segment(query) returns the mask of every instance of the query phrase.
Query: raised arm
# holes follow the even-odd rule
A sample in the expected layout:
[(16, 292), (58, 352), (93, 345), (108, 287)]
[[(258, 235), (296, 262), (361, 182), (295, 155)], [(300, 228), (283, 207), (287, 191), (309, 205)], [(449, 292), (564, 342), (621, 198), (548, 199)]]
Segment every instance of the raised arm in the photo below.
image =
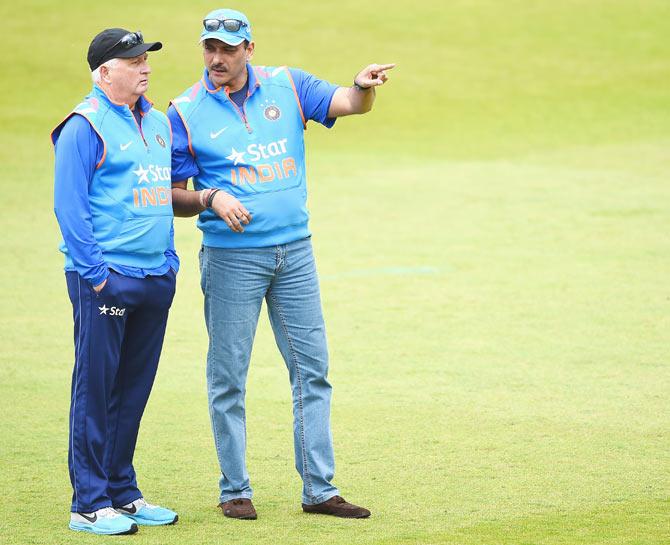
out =
[(331, 102), (328, 112), (328, 117), (333, 118), (356, 114), (361, 114), (369, 112), (372, 108), (375, 98), (375, 88), (383, 84), (388, 80), (387, 71), (395, 67), (395, 64), (371, 64), (365, 68), (354, 77), (354, 85), (350, 87), (341, 87), (336, 90)]

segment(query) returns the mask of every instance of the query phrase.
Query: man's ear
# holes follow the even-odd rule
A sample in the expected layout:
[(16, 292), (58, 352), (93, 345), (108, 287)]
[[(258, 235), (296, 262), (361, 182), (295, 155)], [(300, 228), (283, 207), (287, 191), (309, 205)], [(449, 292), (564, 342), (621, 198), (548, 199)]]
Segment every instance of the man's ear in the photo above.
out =
[(103, 65), (103, 66), (100, 67), (100, 71), (101, 79), (107, 83), (111, 83), (111, 81), (109, 77), (109, 67)]

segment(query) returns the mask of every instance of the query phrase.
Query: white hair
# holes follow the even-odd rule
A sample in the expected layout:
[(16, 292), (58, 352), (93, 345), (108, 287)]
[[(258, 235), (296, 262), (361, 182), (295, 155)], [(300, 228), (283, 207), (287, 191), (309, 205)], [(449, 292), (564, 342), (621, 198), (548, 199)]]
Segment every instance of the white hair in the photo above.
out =
[(111, 70), (118, 62), (118, 58), (114, 58), (107, 61), (97, 68), (91, 72), (91, 76), (94, 83), (98, 85), (101, 81), (101, 77), (100, 68), (104, 66)]

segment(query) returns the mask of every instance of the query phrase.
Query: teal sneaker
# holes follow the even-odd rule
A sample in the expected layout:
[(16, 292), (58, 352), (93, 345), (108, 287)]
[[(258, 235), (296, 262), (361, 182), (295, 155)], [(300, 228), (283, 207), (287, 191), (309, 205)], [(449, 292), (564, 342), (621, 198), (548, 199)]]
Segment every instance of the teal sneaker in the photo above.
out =
[(106, 507), (91, 513), (71, 513), (69, 528), (73, 530), (102, 535), (113, 535), (132, 534), (138, 531), (138, 525), (131, 519), (119, 513), (110, 507)]
[(140, 498), (126, 505), (115, 508), (119, 513), (133, 520), (139, 525), (154, 526), (175, 524), (178, 520), (178, 516), (175, 512), (165, 508), (147, 503), (143, 498)]

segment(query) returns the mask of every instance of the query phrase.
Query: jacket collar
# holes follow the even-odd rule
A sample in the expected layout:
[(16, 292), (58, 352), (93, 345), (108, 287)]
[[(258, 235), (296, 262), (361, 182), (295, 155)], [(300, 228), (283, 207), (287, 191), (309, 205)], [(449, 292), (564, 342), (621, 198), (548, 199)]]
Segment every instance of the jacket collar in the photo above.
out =
[[(250, 97), (261, 84), (256, 75), (254, 68), (248, 63), (246, 65), (248, 80), (248, 94)], [(208, 70), (205, 68), (202, 80), (204, 86), (207, 91), (212, 94), (217, 93), (223, 89), (226, 94), (229, 94), (229, 87), (216, 87), (209, 78)]]
[[(95, 84), (92, 91), (92, 96), (112, 109), (125, 116), (132, 116), (133, 114), (128, 105), (115, 102), (110, 98), (107, 95), (102, 88)], [(141, 94), (135, 106), (138, 107), (142, 116), (146, 115), (153, 106), (153, 102)]]

